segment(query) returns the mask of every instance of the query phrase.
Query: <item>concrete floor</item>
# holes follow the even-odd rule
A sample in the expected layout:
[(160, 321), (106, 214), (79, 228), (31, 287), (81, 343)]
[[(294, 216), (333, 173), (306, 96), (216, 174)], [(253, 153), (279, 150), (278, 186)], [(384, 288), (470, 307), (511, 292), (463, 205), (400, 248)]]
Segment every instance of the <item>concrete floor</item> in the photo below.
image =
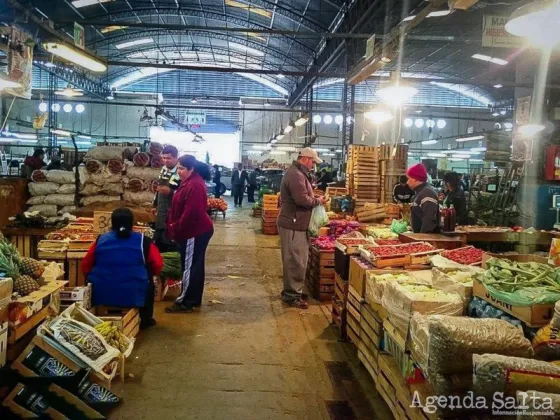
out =
[[(130, 375), (124, 383), (115, 383), (113, 390), (123, 398), (123, 403), (110, 417), (117, 419), (225, 419), (229, 420), (296, 419), (392, 419), (388, 409), (378, 395), (367, 372), (359, 363), (350, 344), (339, 342), (328, 318), (329, 307), (315, 303), (306, 311), (284, 307), (279, 298), (281, 287), (281, 262), (278, 236), (263, 236), (260, 230), (260, 219), (252, 219), (250, 205), (240, 209), (230, 208), (224, 221), (221, 217), (215, 222), (215, 233), (207, 252), (207, 273), (204, 303), (200, 311), (189, 314), (165, 314), (163, 310), (170, 302), (156, 302), (157, 326), (139, 335), (135, 349), (126, 366)], [(329, 362), (343, 362), (335, 365), (344, 379), (332, 381), (333, 369), (328, 369)]]

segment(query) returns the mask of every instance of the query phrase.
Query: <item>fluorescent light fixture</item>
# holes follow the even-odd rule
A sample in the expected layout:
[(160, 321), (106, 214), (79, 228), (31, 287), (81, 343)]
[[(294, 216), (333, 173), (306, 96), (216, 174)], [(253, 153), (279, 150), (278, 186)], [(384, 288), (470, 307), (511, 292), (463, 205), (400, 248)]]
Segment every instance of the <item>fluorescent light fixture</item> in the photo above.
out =
[(51, 110), (54, 112), (59, 112), (61, 108), (60, 104), (56, 103), (55, 103), (51, 105)]
[(275, 144), (279, 141), (277, 140), (274, 138), (273, 137), (270, 141), (270, 144)]
[(234, 0), (225, 0), (225, 5), (228, 6), (238, 8), (249, 11), (249, 12), (254, 13), (267, 18), (271, 18), (272, 16), (272, 12), (264, 9), (263, 8), (255, 7), (254, 5), (248, 4)]
[(335, 123), (338, 125), (342, 125), (343, 121), (344, 121), (344, 117), (341, 115), (336, 115), (334, 119)]
[(334, 153), (323, 153), (322, 156), (324, 156), (333, 157), (337, 155)]
[(560, 34), (558, 28), (558, 24), (560, 20), (560, 6), (557, 1), (543, 2), (539, 2), (535, 1), (522, 6), (513, 12), (510, 17), (505, 26), (506, 31), (513, 35), (526, 38), (532, 44), (537, 46), (550, 48), (555, 46), (560, 40)]
[(48, 107), (47, 103), (43, 102), (41, 102), (38, 107), (39, 111), (42, 112), (47, 112), (48, 108)]
[(446, 127), (447, 123), (446, 120), (442, 119), (438, 119), (436, 124), (438, 129), (442, 129)]
[(50, 133), (61, 136), (70, 137), (71, 134), (72, 133), (66, 130), (58, 129), (54, 129), (50, 131), (52, 132)]
[(280, 75), (279, 73), (276, 77), (279, 79), (284, 79), (285, 77), (285, 75), (284, 75), (280, 73)]
[(469, 136), (457, 137), (455, 140), (458, 142), (462, 142), (480, 140), (484, 140), (486, 136), (482, 135), (475, 135), (473, 136)]
[(501, 84), (497, 84), (492, 86), (495, 87), (493, 88), (499, 89), (503, 88), (503, 85)]
[(289, 134), (293, 129), (294, 128), (294, 124), (291, 120), (285, 128), (284, 131), (285, 134)]
[(302, 114), (294, 123), (296, 127), (299, 127), (305, 125), (308, 121), (309, 120), (309, 116), (306, 114)]
[(410, 118), (406, 118), (403, 123), (404, 127), (407, 128), (411, 128), (414, 123), (412, 119)]
[(505, 110), (501, 110), (500, 113), (502, 115), (506, 115), (507, 111)]
[(286, 155), (286, 152), (285, 151), (275, 150), (273, 151), (269, 151), (270, 155)]
[(364, 113), (365, 118), (371, 121), (375, 124), (381, 124), (391, 120), (393, 117), (392, 113), (389, 110), (381, 108), (375, 108), (371, 110)]
[(72, 112), (72, 110), (73, 108), (71, 104), (64, 104), (63, 107), (64, 112), (68, 113)]
[(74, 97), (83, 96), (84, 94), (81, 90), (75, 89), (69, 86), (68, 85), (65, 89), (58, 91), (55, 92), (55, 94), (67, 97)]
[(337, 153), (342, 153), (343, 152), (342, 149), (338, 149), (334, 151)]
[(321, 115), (315, 114), (317, 115), (313, 115), (312, 122), (313, 120), (313, 123), (317, 124), (321, 123), (322, 119)]
[(93, 138), (90, 136), (81, 134), (76, 137), (87, 140), (91, 140)]
[(17, 133), (13, 133), (13, 136), (19, 139), (26, 140), (37, 140), (37, 135), (35, 134)]
[(439, 158), (445, 158), (446, 156), (446, 154), (442, 153), (428, 153), (429, 158), (430, 157)]
[(143, 38), (135, 40), (134, 40), (115, 45), (115, 48), (119, 49), (125, 49), (134, 46), (149, 44), (154, 42), (152, 38)]
[(252, 148), (255, 149), (262, 150), (266, 150), (270, 149), (270, 146), (266, 145), (253, 145)]
[(525, 136), (531, 136), (535, 135), (541, 131), (544, 130), (545, 126), (541, 124), (530, 123), (519, 126), (518, 129), (519, 133)]
[(478, 154), (478, 153), (486, 151), (488, 149), (485, 147), (478, 147), (474, 148), (470, 148), (471, 152)]
[(441, 17), (449, 15), (452, 12), (448, 9), (446, 10), (440, 10), (431, 12), (426, 16), (429, 17)]
[(250, 150), (246, 152), (250, 155), (259, 155), (263, 153), (262, 151), (256, 150)]
[(82, 104), (77, 104), (75, 107), (76, 112), (79, 114), (83, 113), (85, 110), (85, 106)]
[(103, 34), (112, 32), (118, 30), (126, 29), (129, 27), (127, 26), (115, 25), (111, 25), (101, 29), (100, 32), (103, 33)]
[(476, 54), (472, 55), (472, 59), (473, 58), (481, 60), (504, 66), (508, 64), (508, 61), (499, 58), (491, 57), (486, 55), (480, 54)]
[(402, 22), (405, 22), (413, 20), (416, 16), (414, 15), (410, 15), (412, 16), (408, 16), (404, 18)]
[(72, 2), (72, 6), (76, 7), (74, 8), (79, 8), (88, 6), (96, 4), (105, 3), (113, 0), (75, 0), (73, 1)]
[(418, 93), (418, 90), (414, 87), (402, 85), (398, 83), (387, 86), (380, 89), (376, 92), (376, 96), (382, 101), (391, 104), (395, 106), (399, 106), (407, 102), (411, 98)]
[(112, 92), (111, 94), (108, 94), (110, 95), (105, 98), (108, 100), (114, 100), (114, 96)]
[(330, 152), (330, 149), (324, 148), (314, 148), (314, 150), (318, 153), (325, 153)]
[(417, 119), (416, 119), (414, 123), (415, 127), (420, 128), (422, 128), (424, 125), (424, 120), (420, 118), (419, 118)]
[(465, 159), (470, 158), (470, 154), (462, 153), (452, 154), (452, 158), (459, 159)]
[(199, 103), (198, 102), (198, 100), (196, 98), (192, 98), (190, 102), (193, 104)]
[(42, 44), (43, 48), (50, 53), (73, 63), (93, 72), (104, 72), (107, 70), (107, 66), (99, 60), (94, 58), (82, 50), (75, 48), (73, 48), (65, 44), (57, 42), (47, 42)]
[(496, 117), (500, 115), (499, 112), (496, 111), (492, 113), (492, 116)]
[(32, 144), (36, 143), (39, 141), (36, 139), (24, 139), (20, 140), (21, 143), (25, 143)]
[(325, 115), (323, 118), (323, 122), (328, 125), (329, 124), (331, 124), (333, 120), (333, 117), (330, 115)]
[(475, 159), (469, 159), (469, 162), (482, 162), (485, 160), (477, 158)]
[(451, 160), (449, 161), (456, 162), (460, 162), (465, 160), (462, 158), (452, 158), (448, 160)]
[(430, 145), (437, 144), (438, 141), (434, 139), (430, 139), (432, 140), (427, 140), (420, 142), (424, 145)]
[(277, 150), (289, 152), (295, 152), (296, 150), (296, 148), (292, 146), (281, 146), (277, 147)]
[(276, 135), (275, 139), (279, 141), (283, 139), (285, 136), (284, 134), (280, 133), (277, 135)]

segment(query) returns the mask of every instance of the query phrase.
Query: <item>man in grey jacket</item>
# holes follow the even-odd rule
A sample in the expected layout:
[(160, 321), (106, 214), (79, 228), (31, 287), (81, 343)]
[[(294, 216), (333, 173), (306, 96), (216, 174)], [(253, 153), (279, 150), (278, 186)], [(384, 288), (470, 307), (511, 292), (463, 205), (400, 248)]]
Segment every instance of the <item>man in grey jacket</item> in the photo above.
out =
[(280, 189), (281, 208), (277, 222), (281, 243), (281, 249), (283, 265), (283, 286), (282, 297), (284, 302), (292, 306), (305, 309), (309, 306), (302, 300), (309, 252), (307, 231), (313, 208), (325, 202), (324, 198), (318, 199), (314, 197), (312, 185), (308, 178), (308, 173), (316, 163), (321, 163), (316, 151), (311, 148), (305, 148), (300, 151), (298, 159), (287, 170), (283, 177)]

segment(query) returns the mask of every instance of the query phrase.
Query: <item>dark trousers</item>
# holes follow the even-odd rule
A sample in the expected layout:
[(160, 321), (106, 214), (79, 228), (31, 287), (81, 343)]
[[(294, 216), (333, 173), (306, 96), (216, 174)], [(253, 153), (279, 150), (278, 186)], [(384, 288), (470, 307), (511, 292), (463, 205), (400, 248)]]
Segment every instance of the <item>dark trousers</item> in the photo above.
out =
[(204, 289), (205, 277), (205, 256), (208, 245), (214, 231), (211, 231), (187, 240), (181, 244), (181, 259), (183, 272), (182, 285), (182, 291), (179, 297), (177, 298), (176, 303), (187, 307), (200, 306), (202, 302), (202, 298)]
[(237, 205), (241, 206), (242, 205), (244, 190), (244, 185), (233, 185), (232, 188), (232, 194), (234, 198), (234, 204)]
[(178, 245), (173, 242), (167, 239), (166, 234), (166, 229), (156, 229), (154, 233), (154, 242), (160, 253), (174, 252), (178, 252)]
[(140, 322), (141, 327), (147, 326), (149, 322), (153, 317), (154, 310), (155, 288), (154, 282), (151, 279), (147, 289), (145, 302), (143, 307), (139, 308)]
[(215, 186), (214, 193), (215, 198), (219, 198), (221, 197), (220, 190), (220, 184), (218, 184)]
[(255, 202), (254, 195), (256, 188), (257, 187), (253, 186), (249, 185), (247, 188), (247, 192), (248, 200), (249, 203), (253, 203)]

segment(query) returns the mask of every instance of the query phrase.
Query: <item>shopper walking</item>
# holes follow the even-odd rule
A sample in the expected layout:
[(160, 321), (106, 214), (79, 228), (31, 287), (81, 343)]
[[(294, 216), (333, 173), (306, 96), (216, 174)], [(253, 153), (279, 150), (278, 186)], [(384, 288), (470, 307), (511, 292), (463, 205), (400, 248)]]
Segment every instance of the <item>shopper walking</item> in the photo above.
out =
[(234, 203), (235, 207), (241, 207), (244, 193), (245, 185), (247, 178), (247, 172), (243, 168), (242, 164), (240, 162), (237, 166), (237, 169), (234, 169), (232, 173), (231, 183), (232, 185), (232, 194), (234, 198)]
[(411, 208), (411, 222), (412, 228), (415, 233), (436, 233), (440, 231), (440, 212), (437, 194), (431, 185), (427, 184), (428, 178), (428, 174), (426, 168), (420, 163), (409, 168), (407, 172), (407, 184), (415, 193)]
[(207, 212), (207, 193), (205, 181), (211, 179), (210, 167), (190, 155), (183, 155), (178, 162), (178, 174), (181, 180), (181, 184), (174, 196), (168, 218), (167, 234), (170, 239), (178, 243), (180, 247), (183, 273), (182, 282), (182, 292), (173, 305), (168, 307), (164, 310), (169, 313), (193, 312), (193, 308), (201, 305), (204, 288), (205, 276), (205, 260), (206, 250), (214, 231), (212, 221)]
[(88, 282), (92, 284), (92, 302), (94, 306), (100, 305), (129, 308), (134, 307), (139, 308), (141, 330), (156, 324), (153, 314), (155, 288), (153, 277), (159, 275), (163, 266), (163, 260), (156, 246), (144, 235), (133, 231), (134, 220), (132, 211), (127, 208), (119, 208), (114, 210), (111, 217), (112, 227), (111, 232), (102, 234), (90, 248), (82, 261), (82, 271)]
[(255, 190), (259, 189), (258, 188), (257, 177), (260, 175), (261, 171), (259, 168), (255, 168), (249, 175), (248, 180), (247, 192), (248, 200), (249, 203), (254, 203), (255, 201), (254, 196)]
[(316, 151), (311, 148), (305, 148), (300, 151), (298, 159), (288, 168), (282, 180), (280, 191), (281, 208), (277, 223), (280, 237), (283, 268), (283, 284), (282, 299), (288, 305), (305, 309), (309, 306), (303, 299), (305, 278), (308, 256), (308, 239), (307, 232), (313, 208), (325, 202), (325, 197), (318, 199), (314, 197), (312, 185), (307, 176), (315, 164), (323, 162), (318, 157)]
[(153, 210), (156, 217), (154, 239), (156, 245), (161, 252), (166, 252), (177, 251), (177, 246), (166, 237), (166, 221), (169, 209), (175, 192), (178, 188), (180, 184), (180, 180), (177, 172), (178, 152), (177, 148), (171, 145), (166, 145), (162, 151), (162, 155), (164, 166), (161, 170), (158, 180), (158, 188), (153, 203)]
[(221, 173), (218, 165), (213, 165), (214, 171), (213, 180), (212, 180), (215, 185), (214, 190), (214, 194), (215, 198), (220, 198), (221, 196)]

